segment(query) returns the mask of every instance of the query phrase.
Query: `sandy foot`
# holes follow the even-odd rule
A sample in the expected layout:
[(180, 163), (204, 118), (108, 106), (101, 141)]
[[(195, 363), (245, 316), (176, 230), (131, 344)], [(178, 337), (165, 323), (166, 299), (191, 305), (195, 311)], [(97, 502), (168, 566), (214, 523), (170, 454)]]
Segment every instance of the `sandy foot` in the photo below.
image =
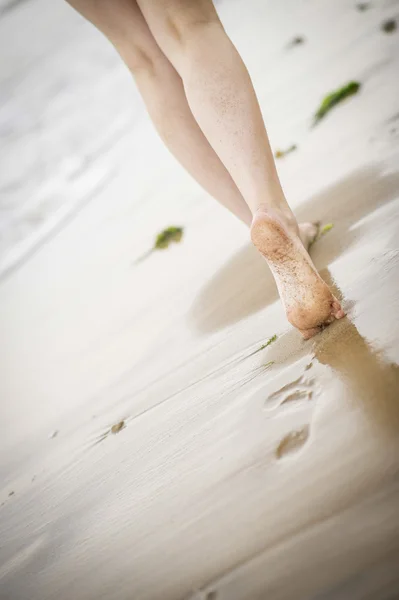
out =
[(307, 223), (300, 225), (299, 235), (282, 213), (267, 211), (261, 209), (255, 214), (251, 228), (251, 238), (254, 244), (265, 258), (274, 276), (289, 322), (300, 331), (304, 338), (308, 339), (322, 330), (335, 320), (346, 316), (339, 303), (332, 293), (317, 272), (306, 249), (315, 238), (318, 228), (315, 224)]

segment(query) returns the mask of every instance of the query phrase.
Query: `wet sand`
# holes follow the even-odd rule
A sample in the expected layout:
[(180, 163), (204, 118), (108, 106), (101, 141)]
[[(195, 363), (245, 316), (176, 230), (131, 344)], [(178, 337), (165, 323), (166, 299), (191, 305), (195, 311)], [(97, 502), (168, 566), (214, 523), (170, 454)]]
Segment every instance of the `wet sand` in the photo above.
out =
[[(334, 228), (313, 246), (312, 254), (318, 269), (347, 309), (348, 317), (306, 343), (287, 323), (271, 275), (248, 241), (248, 232), (183, 174), (155, 136), (124, 67), (102, 38), (64, 4), (30, 0), (0, 15), (2, 62), (0, 90), (6, 96), (0, 114), (8, 124), (9, 155), (0, 157), (9, 204), (1, 204), (7, 223), (1, 247), (0, 316), (0, 506), (0, 600), (101, 599), (126, 600), (292, 600), (391, 600), (399, 596), (399, 257), (399, 152), (398, 33), (383, 34), (379, 24), (399, 11), (399, 2), (377, 1), (362, 13), (343, 0), (277, 3), (239, 0), (220, 3), (220, 15), (247, 63), (257, 90), (274, 149), (296, 143), (299, 149), (278, 163), (283, 185), (299, 219), (334, 223)], [(312, 114), (324, 94), (353, 78), (362, 81), (362, 92), (332, 112), (315, 130), (308, 129)], [(134, 261), (150, 247), (157, 232), (171, 224), (185, 227), (183, 241), (134, 266)], [(30, 163), (23, 149), (39, 143), (38, 163)], [(33, 37), (30, 61), (22, 47), (23, 33)], [(304, 35), (306, 43), (288, 50), (285, 45), (296, 35)], [(37, 31), (38, 11), (48, 19)], [(150, 156), (159, 166), (156, 174), (149, 168)], [(277, 339), (262, 350), (258, 349), (276, 334)]]

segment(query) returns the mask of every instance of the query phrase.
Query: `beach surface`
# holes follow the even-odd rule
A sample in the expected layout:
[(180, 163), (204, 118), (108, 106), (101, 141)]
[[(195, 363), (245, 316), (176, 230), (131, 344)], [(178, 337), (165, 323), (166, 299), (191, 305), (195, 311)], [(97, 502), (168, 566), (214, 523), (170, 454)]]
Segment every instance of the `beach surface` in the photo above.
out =
[[(217, 4), (224, 25), (246, 62), (257, 92), (274, 151), (297, 145), (297, 149), (277, 162), (284, 190), (299, 220), (334, 225), (311, 248), (315, 264), (347, 311), (347, 317), (307, 342), (287, 323), (269, 268), (251, 245), (246, 228), (204, 192), (184, 173), (158, 139), (128, 72), (109, 43), (65, 3), (48, 0), (0, 1), (0, 8), (0, 505), (0, 600), (263, 600), (394, 600), (399, 589), (399, 31), (385, 32), (380, 25), (399, 16), (399, 1), (372, 1), (364, 11), (344, 0), (223, 0)], [(312, 117), (326, 94), (351, 81), (359, 81), (362, 88), (311, 129)], [(152, 246), (157, 233), (171, 225), (185, 228), (182, 240), (137, 262)], [(304, 43), (289, 44), (298, 35)]]

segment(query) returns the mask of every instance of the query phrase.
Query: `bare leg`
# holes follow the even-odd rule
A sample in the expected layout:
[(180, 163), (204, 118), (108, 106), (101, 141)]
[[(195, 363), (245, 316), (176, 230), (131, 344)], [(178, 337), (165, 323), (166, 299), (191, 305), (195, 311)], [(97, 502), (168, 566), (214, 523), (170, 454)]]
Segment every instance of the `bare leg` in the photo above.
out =
[(298, 226), (286, 200), (279, 181), (257, 99), (248, 73), (239, 55), (224, 31), (210, 0), (137, 0), (142, 12), (158, 44), (181, 76), (190, 108), (202, 131), (232, 177), (254, 216), (251, 230), (252, 240), (267, 261), (273, 273), (290, 322), (300, 330), (305, 338), (309, 338), (337, 318), (341, 318), (344, 314), (338, 302), (318, 274), (299, 236)]
[[(252, 223), (252, 213), (230, 175), (202, 132), (189, 108), (182, 81), (175, 69), (160, 49), (149, 29), (147, 24), (135, 0), (68, 0), (71, 5), (95, 25), (106, 35), (116, 48), (132, 73), (154, 124), (165, 144), (180, 163), (205, 190), (248, 226)], [(317, 233), (317, 227), (309, 222), (299, 225), (301, 240), (307, 248)]]
[(149, 114), (162, 140), (179, 162), (205, 190), (227, 208), (248, 226), (251, 226), (252, 214), (230, 175), (200, 129), (188, 105), (181, 78), (157, 44), (135, 0), (70, 0), (70, 4), (101, 30), (113, 44), (132, 73), (145, 103)]
[[(252, 219), (251, 212), (234, 182), (228, 171), (216, 154), (199, 127), (189, 108), (181, 79), (155, 41), (135, 1), (131, 0), (70, 0), (71, 4), (98, 27), (113, 43), (132, 72), (145, 101), (149, 112), (161, 136), (171, 151), (181, 163), (202, 186), (244, 222), (249, 225)], [(280, 209), (281, 223), (297, 235), (298, 230), (296, 222), (281, 191), (267, 139), (266, 133), (264, 132), (268, 154), (271, 162), (275, 182), (281, 193), (280, 202), (276, 202), (276, 210)], [(208, 3), (200, 3), (196, 6), (187, 0), (183, 0), (178, 8), (185, 24), (196, 27), (206, 25), (207, 21), (198, 23), (197, 9), (207, 5), (213, 10), (213, 6)], [(287, 302), (290, 289), (299, 290), (298, 283), (295, 279), (284, 287), (279, 285), (281, 278), (274, 269), (275, 277), (289, 316), (291, 312)], [(306, 248), (315, 234), (315, 227), (308, 223), (300, 226), (300, 237)], [(314, 315), (307, 305), (302, 301), (302, 308), (307, 320), (314, 322)], [(252, 238), (256, 241), (256, 224), (261, 222), (258, 213), (252, 227)], [(257, 246), (267, 259), (266, 249), (270, 244), (263, 241)], [(160, 1), (159, 7), (163, 16), (160, 29), (162, 33), (165, 17), (165, 12)], [(308, 330), (303, 334), (307, 337), (319, 329), (301, 327)], [(298, 307), (298, 301), (294, 296), (293, 305)], [(294, 325), (299, 326), (295, 319), (290, 318)], [(173, 20), (167, 24), (173, 28)], [(171, 9), (176, 2), (170, 2)], [(298, 259), (294, 258), (295, 268)], [(310, 286), (307, 280), (303, 285)], [(310, 271), (315, 273), (313, 265)], [(273, 194), (269, 194), (270, 198), (274, 198)], [(268, 260), (271, 267), (273, 261)], [(329, 322), (329, 316), (324, 321)]]

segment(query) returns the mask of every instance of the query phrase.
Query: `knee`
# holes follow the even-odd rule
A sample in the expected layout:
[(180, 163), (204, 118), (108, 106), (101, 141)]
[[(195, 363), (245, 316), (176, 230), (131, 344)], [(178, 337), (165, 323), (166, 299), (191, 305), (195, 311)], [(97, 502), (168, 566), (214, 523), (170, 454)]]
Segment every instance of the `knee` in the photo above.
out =
[(144, 48), (133, 44), (129, 43), (123, 51), (120, 52), (124, 54), (123, 57), (133, 75), (147, 74), (148, 75), (154, 75), (156, 66), (156, 61), (153, 55)]
[(206, 10), (197, 10), (193, 11), (187, 10), (180, 14), (177, 12), (167, 16), (165, 26), (167, 36), (177, 45), (184, 45), (188, 43), (194, 38), (205, 32), (208, 28), (221, 25), (216, 13), (217, 12)]
[(185, 3), (184, 9), (176, 10), (165, 15), (162, 28), (160, 28), (157, 41), (173, 64), (178, 68), (179, 60), (186, 55), (193, 49), (205, 43), (208, 37), (210, 32), (223, 30), (222, 25), (212, 4), (199, 2), (197, 3)]

